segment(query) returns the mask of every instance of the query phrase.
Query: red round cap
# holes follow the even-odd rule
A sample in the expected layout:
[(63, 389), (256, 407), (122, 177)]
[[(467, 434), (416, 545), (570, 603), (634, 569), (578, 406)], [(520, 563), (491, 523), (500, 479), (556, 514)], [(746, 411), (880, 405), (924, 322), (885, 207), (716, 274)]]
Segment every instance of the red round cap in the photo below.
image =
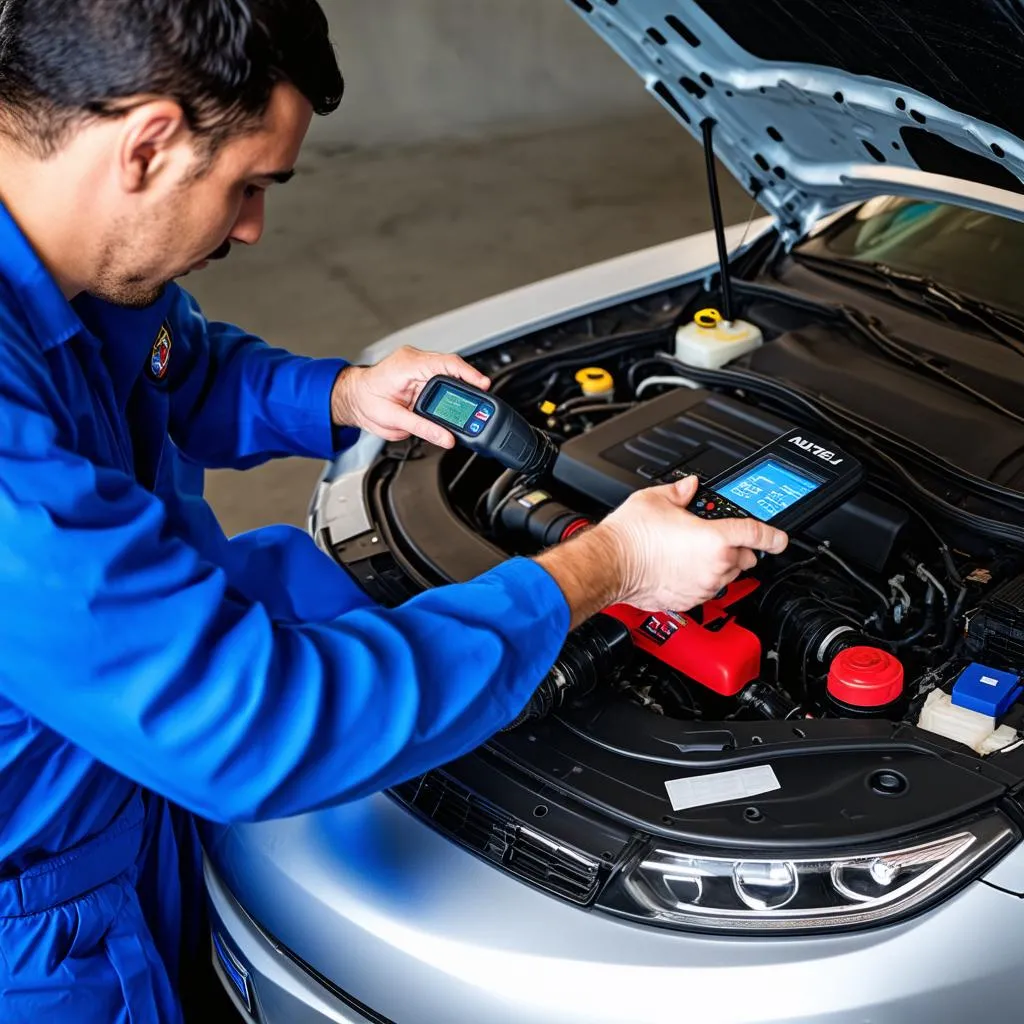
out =
[(830, 668), (827, 687), (830, 695), (837, 700), (852, 707), (878, 707), (888, 704), (901, 696), (903, 689), (904, 671), (902, 663), (895, 657), (887, 652), (873, 647), (857, 646), (842, 650), (833, 660)]

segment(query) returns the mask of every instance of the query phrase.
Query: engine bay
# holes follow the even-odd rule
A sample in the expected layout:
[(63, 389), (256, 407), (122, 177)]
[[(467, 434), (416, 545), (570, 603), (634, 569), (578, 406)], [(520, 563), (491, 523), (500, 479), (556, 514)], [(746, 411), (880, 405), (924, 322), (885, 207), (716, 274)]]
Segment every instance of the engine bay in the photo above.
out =
[[(597, 521), (638, 489), (678, 473), (713, 477), (789, 428), (826, 429), (862, 460), (869, 474), (859, 492), (791, 542), (786, 555), (767, 559), (708, 605), (683, 612), (618, 607), (576, 632), (519, 725), (557, 710), (594, 739), (608, 724), (608, 709), (628, 704), (648, 715), (647, 734), (665, 734), (655, 720), (698, 726), (728, 725), (734, 738), (697, 744), (727, 751), (741, 726), (786, 723), (790, 738), (830, 723), (876, 722), (878, 728), (921, 730), (940, 745), (989, 758), (1020, 750), (1024, 709), (1018, 700), (1024, 663), (1024, 497), (1012, 486), (1024, 458), (1020, 428), (984, 408), (973, 410), (977, 442), (964, 437), (966, 419), (957, 420), (946, 444), (942, 425), (918, 426), (916, 439), (901, 431), (907, 409), (889, 416), (890, 394), (849, 402), (861, 339), (848, 326), (751, 285), (740, 288), (741, 310), (764, 338), (756, 348), (720, 367), (696, 366), (675, 357), (679, 329), (715, 297), (694, 286), (602, 312), (484, 352), (472, 361), (493, 378), (495, 390), (559, 448), (552, 473), (543, 481), (516, 481), (495, 464), (463, 450), (442, 453), (411, 441), (387, 446), (371, 478), (370, 499), (393, 562), (374, 561), (360, 544), (343, 545), (338, 554), (379, 600), (397, 602), (424, 587), (469, 578), (511, 556), (534, 554)], [(836, 399), (820, 381), (801, 378), (798, 359), (767, 375), (772, 346), (792, 347), (809, 330), (844, 348), (844, 393)], [(966, 450), (985, 454), (969, 466), (957, 465)], [(920, 389), (942, 386), (923, 378)]]

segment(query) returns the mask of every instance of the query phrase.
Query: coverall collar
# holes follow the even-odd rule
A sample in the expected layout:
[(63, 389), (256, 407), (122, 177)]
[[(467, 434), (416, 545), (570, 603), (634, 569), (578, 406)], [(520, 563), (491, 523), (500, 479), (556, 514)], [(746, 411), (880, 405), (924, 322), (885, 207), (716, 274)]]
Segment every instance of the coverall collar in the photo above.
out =
[(83, 330), (82, 321), (5, 206), (0, 202), (0, 274), (15, 286), (19, 299), (29, 314), (30, 328), (43, 351), (63, 344)]

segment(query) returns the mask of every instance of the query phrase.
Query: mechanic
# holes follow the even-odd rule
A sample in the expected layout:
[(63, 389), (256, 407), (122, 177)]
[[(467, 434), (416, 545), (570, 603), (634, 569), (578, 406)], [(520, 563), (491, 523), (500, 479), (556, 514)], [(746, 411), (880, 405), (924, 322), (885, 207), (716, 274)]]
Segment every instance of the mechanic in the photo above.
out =
[(199, 849), (192, 815), (225, 821), (293, 815), (372, 793), (466, 753), (514, 719), (555, 659), (570, 627), (615, 601), (685, 610), (755, 563), (753, 549), (780, 552), (787, 538), (755, 520), (705, 524), (683, 512), (695, 481), (638, 493), (593, 530), (533, 560), (514, 559), (470, 583), (431, 590), (395, 610), (379, 610), (302, 531), (276, 526), (228, 540), (201, 496), (204, 467), (247, 468), (281, 455), (331, 458), (364, 429), (391, 440), (413, 435), (450, 447), (452, 437), (410, 410), (426, 379), (444, 372), (485, 388), (488, 380), (457, 357), (403, 350), (368, 368), (290, 355), (226, 324), (209, 322), (174, 280), (261, 237), (266, 188), (290, 178), (312, 115), (336, 108), (343, 86), (322, 12), (314, 0), (0, 0), (0, 796), (0, 1018), (5, 1022), (171, 1022), (183, 1019), (178, 989), (198, 939)]

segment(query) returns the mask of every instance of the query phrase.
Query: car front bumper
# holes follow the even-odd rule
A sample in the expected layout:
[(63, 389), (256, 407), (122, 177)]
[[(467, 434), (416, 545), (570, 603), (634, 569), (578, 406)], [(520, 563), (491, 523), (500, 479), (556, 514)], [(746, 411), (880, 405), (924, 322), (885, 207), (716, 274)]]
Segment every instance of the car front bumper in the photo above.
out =
[(507, 876), (435, 832), (384, 795), (346, 806), (281, 822), (217, 828), (207, 836), (207, 881), (215, 927), (250, 977), (257, 1018), (263, 1022), (392, 1021), (401, 1024), (632, 1024), (679, 1019), (741, 1024), (784, 1022), (903, 1024), (910, 1019), (961, 1024), (983, 1004), (990, 1022), (1019, 1020), (1024, 906), (1018, 897), (978, 881), (927, 915), (883, 929), (817, 938), (769, 939), (716, 938), (645, 927), (560, 902)]

